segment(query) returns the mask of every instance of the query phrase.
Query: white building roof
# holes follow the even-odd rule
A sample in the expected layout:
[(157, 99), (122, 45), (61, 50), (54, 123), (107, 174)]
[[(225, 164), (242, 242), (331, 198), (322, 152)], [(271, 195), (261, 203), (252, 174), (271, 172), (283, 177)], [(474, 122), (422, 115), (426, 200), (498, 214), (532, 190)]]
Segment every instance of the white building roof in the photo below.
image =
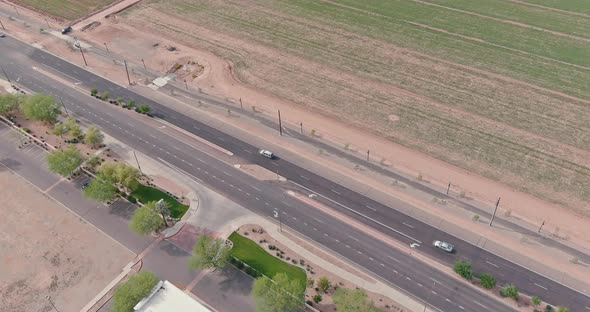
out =
[(160, 281), (154, 288), (150, 294), (139, 302), (134, 308), (134, 311), (139, 312), (177, 312), (181, 311), (202, 312), (212, 312), (209, 309), (178, 288), (168, 281)]

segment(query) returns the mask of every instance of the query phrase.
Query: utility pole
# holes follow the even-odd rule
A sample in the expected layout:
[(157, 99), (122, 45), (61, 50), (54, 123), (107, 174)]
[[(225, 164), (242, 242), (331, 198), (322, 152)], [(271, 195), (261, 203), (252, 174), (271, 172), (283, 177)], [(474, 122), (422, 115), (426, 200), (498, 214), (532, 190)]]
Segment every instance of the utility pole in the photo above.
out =
[(499, 197), (495, 206), (494, 212), (492, 216), (490, 221), (489, 226), (492, 226), (492, 224), (494, 220), (499, 204), (501, 198)]
[(140, 165), (138, 161), (138, 158), (137, 158), (135, 150), (133, 150), (134, 157), (136, 161), (138, 169), (140, 172), (140, 173), (144, 174), (143, 173), (141, 169)]
[(446, 193), (446, 195), (448, 195), (450, 190), (451, 184), (449, 181)]
[(147, 70), (147, 68), (143, 58), (141, 60), (143, 64), (145, 70)]
[(367, 150), (367, 161), (370, 161), (370, 150)]
[(544, 219), (538, 230), (538, 232), (539, 234), (541, 230), (545, 223), (545, 221)]
[(129, 85), (131, 85), (130, 77), (129, 74), (126, 60), (124, 60), (124, 64), (128, 80)]
[(50, 296), (46, 296), (46, 297), (49, 301), (51, 305), (55, 311), (59, 312), (59, 310), (57, 309), (52, 301)]
[(278, 114), (279, 126), (279, 132), (282, 137), (282, 124), (280, 110), (278, 110)]
[(243, 103), (241, 97), (239, 99), (241, 109), (243, 112)]
[(107, 52), (110, 53), (110, 51), (109, 50), (106, 42), (103, 43), (105, 47)]
[(300, 122), (300, 131), (302, 135), (303, 133), (303, 124), (304, 123)]
[(5, 30), (6, 30), (1, 20), (0, 21), (0, 25), (4, 31)]
[(7, 80), (10, 84), (12, 84), (7, 74), (2, 66), (0, 66), (0, 68), (2, 71)]
[(78, 43), (78, 46), (80, 51), (86, 67), (87, 66), (88, 66), (87, 62), (85, 58), (85, 56), (83, 50), (81, 46), (82, 45)]
[(188, 91), (188, 86), (187, 81), (188, 80), (184, 79), (185, 86)]

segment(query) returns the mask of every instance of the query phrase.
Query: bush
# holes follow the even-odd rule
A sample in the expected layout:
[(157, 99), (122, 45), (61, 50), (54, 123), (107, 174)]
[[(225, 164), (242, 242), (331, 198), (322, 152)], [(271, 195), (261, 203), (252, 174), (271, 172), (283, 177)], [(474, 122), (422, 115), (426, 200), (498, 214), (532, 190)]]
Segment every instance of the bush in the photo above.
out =
[(253, 268), (248, 266), (245, 270), (246, 273), (251, 276), (255, 278), (258, 277), (258, 272), (254, 269)]
[(569, 308), (563, 306), (559, 306), (557, 309), (557, 312), (569, 312)]
[(137, 199), (134, 197), (130, 195), (128, 197), (127, 195), (127, 200), (130, 202), (134, 204), (137, 203)]
[(453, 269), (456, 273), (460, 275), (466, 279), (471, 280), (473, 276), (473, 274), (471, 264), (469, 261), (459, 260), (454, 261), (454, 265)]
[(549, 305), (546, 305), (545, 311), (547, 312), (551, 312), (553, 311), (553, 307), (552, 306), (548, 304)]
[(500, 294), (504, 297), (508, 297), (517, 300), (519, 292), (517, 287), (512, 284), (507, 284), (509, 285), (505, 285), (500, 291)]
[(275, 250), (276, 248), (276, 246), (272, 245), (268, 245), (268, 249), (271, 250)]
[(107, 91), (105, 91), (101, 94), (100, 98), (105, 101), (109, 98), (109, 92)]
[(146, 114), (150, 112), (151, 109), (149, 105), (145, 104), (143, 104), (138, 107), (137, 107), (135, 111), (142, 114)]
[(31, 132), (32, 131), (28, 128), (22, 128), (23, 132), (24, 130), (25, 132), (30, 134)]
[(538, 307), (541, 303), (541, 299), (537, 296), (532, 296), (531, 298), (531, 302), (533, 306)]
[(313, 300), (316, 304), (322, 301), (322, 296), (318, 294), (316, 294), (313, 298)]
[(242, 270), (244, 267), (245, 266), (244, 263), (238, 260), (236, 260), (236, 264), (235, 264), (238, 269)]
[(90, 93), (92, 97), (93, 96), (96, 96), (98, 94), (98, 90), (96, 88), (92, 88)]
[(484, 273), (479, 276), (480, 282), (480, 283), (484, 288), (489, 289), (494, 288), (496, 285), (496, 281), (495, 277), (490, 274)]
[(325, 294), (331, 286), (332, 286), (330, 281), (329, 281), (327, 277), (321, 277), (318, 281), (318, 285), (319, 289), (321, 289)]
[(124, 100), (122, 97), (118, 97), (116, 100), (116, 102), (120, 103), (118, 104), (123, 104)]
[(313, 287), (315, 282), (314, 279), (309, 278), (308, 280), (307, 278), (307, 286), (308, 288), (312, 288)]
[(313, 306), (313, 302), (311, 300), (307, 300), (306, 303), (307, 305), (312, 306)]

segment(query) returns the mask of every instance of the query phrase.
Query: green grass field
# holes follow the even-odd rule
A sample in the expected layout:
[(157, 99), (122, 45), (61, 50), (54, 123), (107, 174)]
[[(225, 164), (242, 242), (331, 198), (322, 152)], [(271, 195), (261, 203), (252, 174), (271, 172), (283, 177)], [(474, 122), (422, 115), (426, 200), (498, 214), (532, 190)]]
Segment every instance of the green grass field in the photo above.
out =
[[(487, 19), (467, 13), (408, 0), (376, 1), (335, 0), (331, 1), (308, 0), (212, 1), (151, 0), (141, 4), (127, 15), (127, 22), (185, 43), (207, 49), (231, 61), (239, 79), (261, 89), (441, 159), (528, 192), (590, 214), (583, 204), (590, 199), (590, 44), (590, 18), (505, 0), (475, 1), (428, 0), (428, 2), (491, 17)], [(390, 121), (391, 114), (399, 117), (399, 121)], [(512, 24), (505, 21), (527, 24), (532, 27)]]
[(182, 204), (172, 197), (165, 193), (155, 188), (147, 186), (140, 184), (139, 187), (132, 192), (130, 195), (136, 198), (142, 203), (146, 203), (150, 201), (157, 201), (162, 199), (170, 205), (170, 216), (174, 218), (181, 218), (185, 213), (188, 209), (188, 206)]
[(256, 243), (242, 236), (236, 232), (235, 232), (230, 235), (229, 240), (233, 241), (232, 255), (254, 269), (266, 276), (272, 278), (278, 273), (286, 273), (291, 280), (297, 280), (304, 286), (306, 282), (306, 274), (304, 270), (296, 266), (287, 263), (273, 256), (268, 253)]
[(58, 17), (60, 17), (66, 20), (75, 20), (115, 2), (115, 0), (18, 0), (18, 2), (42, 12)]

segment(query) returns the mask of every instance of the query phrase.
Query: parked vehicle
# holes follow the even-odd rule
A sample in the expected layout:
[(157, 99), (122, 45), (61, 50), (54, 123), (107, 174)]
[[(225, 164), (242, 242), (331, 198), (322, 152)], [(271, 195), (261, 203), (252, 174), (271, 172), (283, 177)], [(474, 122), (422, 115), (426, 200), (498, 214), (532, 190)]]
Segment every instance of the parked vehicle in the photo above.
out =
[(72, 27), (69, 26), (67, 27), (63, 29), (62, 29), (61, 33), (64, 34), (70, 33), (73, 30)]

